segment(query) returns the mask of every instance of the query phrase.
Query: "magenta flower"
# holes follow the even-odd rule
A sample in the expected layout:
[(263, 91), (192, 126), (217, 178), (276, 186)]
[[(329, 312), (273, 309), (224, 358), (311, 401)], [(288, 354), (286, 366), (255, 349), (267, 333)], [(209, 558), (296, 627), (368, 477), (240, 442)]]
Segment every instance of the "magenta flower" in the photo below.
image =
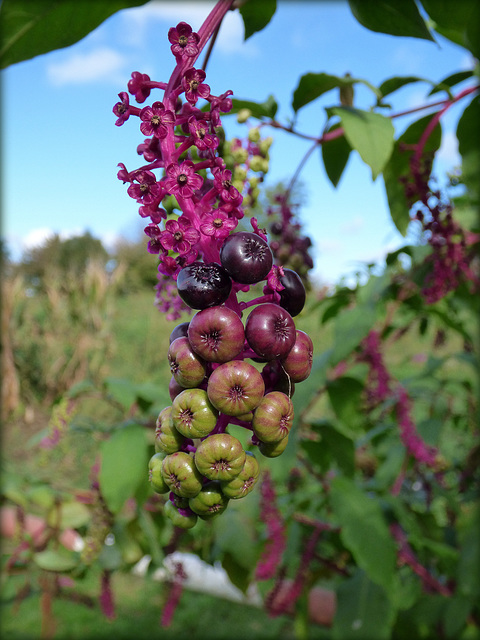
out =
[(286, 547), (286, 531), (283, 519), (276, 505), (276, 493), (269, 472), (265, 471), (261, 487), (260, 508), (260, 519), (265, 523), (267, 530), (267, 540), (265, 546), (255, 570), (255, 578), (258, 580), (267, 580), (274, 577), (279, 566)]
[(224, 240), (229, 234), (238, 224), (237, 220), (230, 218), (227, 213), (221, 210), (215, 210), (210, 213), (205, 215), (200, 226), (200, 230), (204, 235), (211, 236), (216, 240)]
[(188, 126), (190, 135), (192, 135), (194, 139), (194, 145), (200, 150), (209, 150), (207, 149), (215, 150), (219, 144), (219, 140), (217, 136), (209, 132), (208, 125), (204, 120), (198, 120), (195, 116), (191, 116), (188, 120)]
[(409, 454), (419, 462), (424, 464), (429, 467), (435, 469), (437, 466), (437, 451), (435, 447), (430, 446), (425, 443), (419, 434), (413, 421), (411, 415), (411, 411), (409, 398), (405, 388), (400, 385), (397, 392), (396, 414), (400, 433), (400, 437)]
[(127, 182), (131, 182), (131, 180), (130, 175), (125, 166), (123, 163), (117, 163), (120, 168), (120, 169), (117, 173), (117, 177), (118, 179), (123, 181), (124, 185)]
[(199, 69), (189, 68), (185, 72), (182, 82), (183, 87), (185, 91), (185, 96), (188, 102), (194, 105), (199, 98), (206, 99), (210, 94), (210, 88), (208, 84), (203, 84), (206, 74), (203, 70)]
[(168, 34), (168, 38), (171, 44), (171, 52), (178, 58), (196, 56), (198, 53), (198, 47), (199, 37), (197, 33), (192, 31), (192, 27), (185, 22), (181, 22), (175, 27), (170, 28)]
[(167, 177), (164, 184), (165, 189), (169, 194), (186, 198), (191, 198), (196, 190), (202, 186), (203, 182), (203, 178), (195, 172), (193, 162), (186, 160), (179, 165), (171, 163), (166, 169)]
[(167, 213), (163, 208), (159, 207), (156, 201), (152, 204), (139, 207), (139, 215), (143, 218), (150, 217), (153, 223), (158, 224), (162, 219), (166, 219)]
[(156, 181), (156, 178), (153, 172), (145, 170), (138, 173), (134, 178), (139, 184), (132, 183), (127, 190), (128, 195), (133, 198), (139, 203), (146, 205), (152, 204), (157, 198), (162, 198), (162, 185)]
[(159, 237), (162, 247), (167, 251), (172, 250), (182, 255), (187, 253), (191, 248), (191, 246), (197, 243), (200, 237), (198, 230), (193, 227), (189, 219), (184, 216), (180, 216), (177, 220), (168, 220), (165, 224), (165, 230), (161, 232)]
[(151, 89), (149, 83), (151, 82), (150, 78), (147, 74), (143, 74), (139, 72), (132, 72), (131, 77), (128, 83), (128, 90), (130, 94), (134, 95), (137, 102), (140, 103), (144, 102), (150, 94)]
[(130, 111), (129, 96), (127, 92), (122, 92), (118, 94), (121, 101), (116, 103), (113, 108), (113, 112), (118, 118), (115, 123), (116, 126), (121, 126), (130, 116)]
[(237, 189), (233, 185), (231, 181), (232, 176), (232, 172), (226, 169), (215, 172), (214, 180), (214, 187), (218, 192), (220, 199), (224, 202), (237, 207), (242, 202), (243, 198)]
[(171, 277), (175, 277), (178, 272), (181, 268), (175, 258), (171, 256), (165, 254), (161, 256), (159, 261), (158, 270), (162, 275)]
[(233, 104), (231, 98), (228, 96), (233, 95), (233, 91), (229, 90), (221, 95), (212, 99), (211, 103), (211, 120), (214, 127), (221, 127), (220, 112), (224, 113), (228, 113), (232, 108)]
[(140, 113), (140, 118), (142, 121), (140, 129), (143, 134), (147, 136), (153, 135), (159, 139), (163, 139), (167, 136), (168, 130), (168, 125), (173, 126), (175, 119), (173, 112), (165, 109), (164, 105), (158, 101), (149, 106), (143, 108)]

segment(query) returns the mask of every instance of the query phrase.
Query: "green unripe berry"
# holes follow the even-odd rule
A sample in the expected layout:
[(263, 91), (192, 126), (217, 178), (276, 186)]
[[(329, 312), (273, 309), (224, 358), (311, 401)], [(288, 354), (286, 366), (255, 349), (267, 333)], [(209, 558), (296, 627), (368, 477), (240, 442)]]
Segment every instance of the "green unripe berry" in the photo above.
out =
[(240, 123), (244, 123), (251, 117), (252, 113), (250, 109), (246, 108), (242, 109), (240, 109), (237, 115), (237, 122)]
[(185, 529), (189, 529), (193, 527), (197, 522), (198, 518), (197, 514), (192, 512), (188, 515), (184, 515), (180, 513), (177, 507), (169, 500), (164, 507), (164, 512), (166, 516), (170, 519), (175, 526)]
[(151, 458), (148, 465), (149, 471), (148, 477), (151, 486), (154, 491), (161, 494), (168, 492), (170, 489), (166, 483), (163, 477), (162, 472), (162, 467), (165, 454), (161, 453), (155, 453)]
[(189, 506), (191, 510), (197, 514), (203, 519), (210, 519), (222, 513), (227, 507), (229, 500), (221, 491), (219, 483), (215, 482), (209, 482), (208, 484), (204, 485), (201, 491), (194, 497), (189, 500)]
[(249, 130), (248, 137), (249, 141), (255, 143), (259, 142), (261, 137), (260, 133), (260, 129), (257, 127), (253, 127)]

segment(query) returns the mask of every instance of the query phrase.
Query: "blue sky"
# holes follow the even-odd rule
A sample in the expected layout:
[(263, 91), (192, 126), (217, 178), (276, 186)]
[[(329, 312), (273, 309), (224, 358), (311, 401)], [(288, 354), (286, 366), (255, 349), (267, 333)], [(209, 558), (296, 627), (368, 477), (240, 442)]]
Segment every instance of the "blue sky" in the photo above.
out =
[[(117, 164), (123, 161), (130, 170), (140, 165), (135, 147), (144, 140), (133, 117), (123, 127), (116, 127), (112, 108), (120, 91), (124, 91), (132, 70), (147, 73), (155, 80), (167, 81), (175, 63), (167, 39), (168, 28), (184, 20), (197, 30), (215, 2), (162, 1), (118, 13), (77, 44), (15, 65), (2, 72), (3, 233), (14, 257), (52, 232), (67, 236), (89, 231), (110, 246), (120, 236), (138, 238), (143, 225), (135, 201), (127, 196), (125, 186), (116, 178)], [(465, 50), (439, 38), (437, 43), (409, 38), (397, 38), (370, 32), (355, 21), (345, 1), (280, 2), (273, 20), (267, 28), (243, 42), (243, 23), (237, 12), (227, 14), (207, 69), (207, 81), (215, 95), (233, 89), (234, 97), (262, 101), (272, 93), (280, 104), (277, 119), (285, 122), (293, 115), (290, 105), (299, 77), (306, 72), (324, 72), (337, 75), (348, 73), (377, 85), (391, 76), (417, 75), (437, 82), (457, 71), (472, 68), (474, 62)], [(314, 243), (315, 277), (322, 282), (332, 283), (355, 270), (364, 261), (376, 261), (405, 242), (389, 220), (382, 177), (372, 183), (371, 172), (354, 151), (337, 190), (329, 183), (317, 152), (312, 155), (302, 175), (308, 197), (300, 219)], [(265, 129), (274, 138), (267, 184), (289, 179), (310, 145), (287, 134)], [(439, 177), (459, 163), (454, 129), (464, 104), (450, 110), (443, 121), (444, 135), (436, 169)], [(297, 129), (314, 135), (320, 133), (325, 123), (324, 108), (339, 103), (337, 94), (331, 91), (299, 112)], [(397, 112), (440, 98), (425, 99), (430, 87), (423, 82), (399, 90), (389, 101)], [(227, 134), (245, 136), (248, 128), (239, 126), (233, 116), (223, 118)], [(355, 106), (367, 109), (374, 98), (366, 88), (357, 88)], [(398, 134), (412, 121), (412, 116), (394, 120)], [(160, 91), (153, 99), (162, 99)]]

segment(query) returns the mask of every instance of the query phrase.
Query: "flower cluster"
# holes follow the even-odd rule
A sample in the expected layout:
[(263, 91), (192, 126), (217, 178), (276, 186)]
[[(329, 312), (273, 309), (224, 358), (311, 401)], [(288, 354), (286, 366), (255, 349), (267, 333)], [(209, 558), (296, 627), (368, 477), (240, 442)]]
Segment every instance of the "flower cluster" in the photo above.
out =
[[(138, 117), (141, 134), (146, 137), (136, 150), (146, 162), (138, 169), (128, 170), (123, 163), (119, 164), (118, 178), (128, 185), (127, 194), (139, 204), (139, 214), (148, 221), (145, 232), (149, 239), (148, 250), (159, 257), (158, 270), (157, 303), (161, 310), (171, 312), (171, 318), (178, 317), (179, 308), (166, 284), (167, 279), (175, 279), (181, 269), (197, 260), (208, 262), (219, 261), (219, 247), (245, 214), (242, 208), (243, 196), (233, 183), (232, 174), (221, 155), (220, 142), (221, 115), (232, 109), (231, 90), (215, 96), (206, 80), (206, 72), (194, 64), (211, 31), (228, 9), (228, 3), (219, 3), (203, 26), (204, 32), (197, 34), (184, 21), (169, 30), (168, 37), (177, 64), (168, 82), (153, 82), (147, 74), (134, 71), (128, 84), (128, 92), (119, 93), (120, 100), (112, 110), (117, 117), (116, 125), (121, 126), (132, 116)], [(141, 108), (130, 105), (130, 93), (138, 103), (143, 103), (154, 89), (163, 91), (163, 98)], [(205, 101), (205, 106), (200, 108), (200, 100)], [(167, 212), (166, 201), (171, 205)]]
[(275, 199), (277, 206), (268, 208), (267, 213), (273, 220), (270, 225), (270, 230), (274, 238), (270, 245), (276, 261), (285, 267), (291, 268), (301, 276), (304, 283), (308, 282), (308, 271), (313, 268), (313, 261), (309, 251), (312, 244), (311, 240), (308, 236), (302, 235), (302, 228), (296, 217), (296, 206), (289, 202), (288, 192), (276, 194)]
[(362, 343), (362, 349), (357, 360), (368, 363), (369, 369), (366, 391), (367, 399), (367, 406), (371, 409), (391, 398), (394, 402), (393, 406), (399, 429), (400, 437), (407, 451), (416, 461), (434, 469), (438, 468), (437, 450), (433, 447), (429, 447), (421, 438), (412, 419), (410, 401), (406, 389), (391, 377), (385, 364), (380, 349), (380, 337), (377, 331), (371, 330)]
[(267, 528), (267, 543), (263, 553), (256, 567), (255, 576), (257, 580), (267, 580), (275, 576), (276, 571), (280, 564), (286, 545), (286, 535), (285, 526), (281, 515), (276, 506), (276, 496), (274, 487), (269, 473), (265, 471), (261, 487), (261, 518)]
[[(444, 199), (439, 189), (432, 188), (430, 177), (434, 153), (425, 151), (420, 142), (409, 150), (413, 152), (410, 159), (410, 175), (400, 177), (408, 204), (412, 211), (412, 218), (421, 224), (423, 235), (432, 249), (432, 253), (425, 260), (431, 266), (422, 293), (427, 304), (435, 303), (457, 288), (462, 282), (473, 283), (475, 290), (478, 291), (480, 280), (472, 265), (476, 252), (473, 245), (478, 245), (479, 237), (464, 230), (454, 218), (452, 204)], [(404, 151), (408, 151), (409, 147), (405, 146)]]
[(433, 251), (427, 259), (431, 264), (431, 269), (422, 292), (427, 304), (432, 304), (443, 298), (451, 291), (456, 289), (462, 281), (473, 282), (477, 290), (480, 284), (480, 280), (472, 267), (472, 261), (475, 254), (469, 245), (478, 242), (478, 238), (472, 234), (467, 234), (453, 218), (453, 210), (450, 203), (442, 203), (439, 194), (435, 192), (430, 194), (428, 201), (428, 211), (416, 211), (416, 218), (422, 225), (424, 234)]

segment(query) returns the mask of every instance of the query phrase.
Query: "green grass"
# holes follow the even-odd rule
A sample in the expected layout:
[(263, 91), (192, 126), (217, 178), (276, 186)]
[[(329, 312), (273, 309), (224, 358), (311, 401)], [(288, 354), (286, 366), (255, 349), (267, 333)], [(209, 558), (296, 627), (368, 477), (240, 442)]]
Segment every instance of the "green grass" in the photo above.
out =
[[(94, 609), (65, 600), (54, 600), (52, 611), (56, 629), (54, 640), (95, 640), (99, 639), (132, 640), (150, 640), (157, 638), (164, 640), (180, 640), (191, 638), (198, 640), (267, 640), (272, 639), (293, 640), (295, 623), (292, 618), (284, 616), (272, 618), (265, 611), (253, 606), (238, 603), (191, 591), (184, 590), (170, 626), (166, 628), (161, 626), (162, 608), (168, 592), (167, 585), (125, 573), (115, 573), (113, 583), (116, 618), (110, 621), (101, 614), (97, 602)], [(40, 610), (40, 595), (34, 594), (26, 599), (16, 608), (10, 603), (1, 605), (1, 627), (2, 637), (9, 640), (37, 640), (40, 636), (41, 621)], [(309, 626), (309, 639), (318, 640), (329, 638), (328, 631), (319, 627)], [(80, 592), (95, 596), (97, 585), (90, 579), (90, 585)]]

